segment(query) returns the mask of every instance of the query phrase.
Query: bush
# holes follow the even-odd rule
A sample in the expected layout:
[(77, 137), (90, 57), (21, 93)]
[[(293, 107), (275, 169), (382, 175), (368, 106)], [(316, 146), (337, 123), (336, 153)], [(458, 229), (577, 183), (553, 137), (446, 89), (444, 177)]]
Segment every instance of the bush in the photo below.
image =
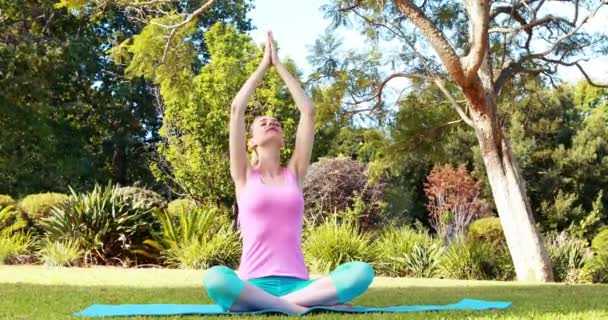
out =
[(424, 190), (428, 200), (427, 207), (429, 214), (429, 221), (434, 230), (448, 243), (460, 237), (464, 237), (468, 226), (473, 220), (486, 214), (489, 210), (489, 206), (481, 197), (481, 183), (477, 181), (469, 174), (464, 166), (455, 169), (448, 165), (443, 166), (435, 166), (432, 170), (424, 184)]
[(595, 283), (608, 283), (608, 254), (604, 253), (602, 254), (598, 254), (592, 257), (586, 265), (584, 269), (585, 275), (587, 275), (589, 280)]
[(57, 266), (72, 266), (77, 264), (83, 258), (84, 253), (79, 243), (73, 240), (66, 240), (52, 241), (47, 238), (43, 240), (37, 255), (39, 259), (44, 265), (56, 267)]
[(168, 213), (172, 216), (177, 216), (182, 212), (189, 212), (195, 209), (197, 205), (195, 201), (192, 199), (181, 198), (183, 199), (177, 199), (172, 201), (168, 203), (167, 209)]
[(303, 251), (305, 259), (313, 272), (326, 273), (334, 269), (339, 265), (346, 262), (355, 261), (365, 261), (373, 263), (375, 252), (371, 246), (371, 236), (366, 233), (362, 233), (356, 223), (343, 222), (339, 223), (336, 219), (332, 219), (318, 226), (311, 226), (305, 232), (305, 239), (303, 245)]
[(604, 228), (593, 238), (591, 247), (594, 252), (599, 255), (604, 255), (608, 256), (608, 228)]
[[(305, 218), (308, 224), (318, 225), (332, 219), (335, 213), (345, 213), (349, 208), (358, 214), (358, 224), (363, 230), (367, 230), (380, 224), (383, 218), (383, 212), (386, 205), (382, 200), (385, 184), (381, 182), (370, 184), (367, 174), (367, 168), (365, 163), (347, 158), (322, 158), (311, 166), (304, 182), (303, 190), (306, 201), (305, 208)], [(360, 203), (355, 207), (358, 198)]]
[(167, 202), (162, 196), (155, 192), (141, 187), (130, 186), (128, 187), (121, 187), (117, 188), (117, 192), (126, 202), (131, 204), (135, 208), (146, 210), (151, 212), (155, 208), (163, 209), (167, 206)]
[(39, 194), (34, 194), (28, 195), (19, 201), (18, 206), (21, 210), (23, 210), (29, 219), (36, 225), (41, 220), (49, 216), (53, 208), (65, 204), (69, 197), (67, 195), (60, 193), (41, 193)]
[(108, 184), (105, 188), (97, 185), (91, 193), (77, 194), (73, 189), (70, 197), (63, 206), (53, 208), (50, 216), (42, 221), (41, 225), (50, 241), (70, 241), (79, 243), (84, 252), (84, 263), (109, 263), (111, 259), (118, 260), (127, 257), (130, 248), (141, 241), (148, 235), (149, 222), (145, 222), (151, 215), (149, 211), (134, 206), (125, 198), (120, 195), (117, 187)]
[(439, 272), (443, 277), (458, 279), (495, 279), (500, 272), (498, 268), (499, 263), (490, 244), (482, 241), (469, 240), (465, 238), (460, 238), (452, 242), (445, 252), (440, 261)]
[(8, 195), (4, 195), (0, 194), (0, 209), (2, 209), (10, 205), (14, 205), (15, 204), (15, 200), (10, 196)]
[(496, 258), (495, 262), (497, 263), (496, 268), (497, 272), (496, 277), (497, 280), (512, 280), (515, 276), (515, 272), (511, 256), (505, 238), (500, 220), (498, 217), (486, 217), (475, 220), (471, 223), (468, 228), (467, 238), (471, 241), (477, 241), (489, 244)]
[(31, 234), (23, 232), (27, 224), (24, 220), (16, 218), (17, 214), (13, 206), (8, 206), (0, 210), (0, 264), (8, 263), (13, 259), (22, 254), (26, 253), (28, 249), (32, 244)]
[[(155, 210), (154, 215), (160, 223), (161, 229), (160, 233), (154, 233), (154, 239), (144, 241), (146, 245), (156, 250), (162, 260), (169, 266), (194, 269), (206, 269), (214, 265), (225, 265), (231, 267), (236, 267), (241, 253), (241, 246), (238, 232), (231, 231), (228, 214), (217, 208), (196, 208), (190, 212), (181, 211), (175, 217), (164, 210)], [(138, 253), (149, 256), (155, 256), (149, 251), (139, 250)]]
[(592, 245), (592, 250), (595, 254), (586, 266), (585, 270), (588, 274), (591, 281), (595, 282), (606, 283), (608, 282), (608, 228), (604, 228), (593, 238)]
[(576, 283), (585, 281), (588, 277), (585, 266), (589, 263), (593, 255), (590, 249), (585, 241), (575, 238), (567, 236), (565, 232), (555, 235), (550, 235), (545, 238), (545, 245), (553, 267), (554, 279), (558, 282)]
[(432, 277), (436, 271), (437, 259), (441, 253), (441, 243), (435, 240), (426, 232), (414, 230), (410, 227), (407, 226), (399, 228), (390, 228), (384, 231), (375, 243), (375, 248), (377, 257), (375, 268), (379, 274), (384, 274), (390, 276), (395, 276)]
[(468, 236), (473, 239), (489, 243), (494, 246), (506, 246), (506, 241), (500, 220), (498, 217), (485, 217), (476, 220), (471, 223), (468, 228)]

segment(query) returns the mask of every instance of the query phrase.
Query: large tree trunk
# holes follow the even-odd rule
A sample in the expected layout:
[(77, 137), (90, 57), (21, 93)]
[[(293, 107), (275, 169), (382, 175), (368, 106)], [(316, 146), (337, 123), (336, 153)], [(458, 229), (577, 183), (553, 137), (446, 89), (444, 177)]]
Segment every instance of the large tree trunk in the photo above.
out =
[(541, 237), (536, 229), (534, 219), (525, 188), (525, 183), (520, 175), (518, 166), (512, 155), (510, 147), (502, 134), (502, 129), (497, 123), (493, 123), (484, 117), (473, 117), (477, 135), (495, 203), (513, 261), (518, 280), (523, 281), (553, 281), (552, 269)]

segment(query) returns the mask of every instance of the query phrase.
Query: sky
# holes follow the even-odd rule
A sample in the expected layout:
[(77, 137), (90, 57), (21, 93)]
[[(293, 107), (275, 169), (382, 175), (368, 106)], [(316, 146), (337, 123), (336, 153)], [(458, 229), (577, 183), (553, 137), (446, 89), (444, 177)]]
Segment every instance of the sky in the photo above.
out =
[[(286, 0), (255, 0), (255, 8), (250, 14), (253, 24), (257, 29), (251, 32), (252, 38), (259, 43), (263, 43), (266, 31), (271, 29), (277, 42), (281, 48), (279, 54), (282, 57), (288, 56), (294, 60), (299, 68), (303, 71), (305, 76), (311, 73), (311, 67), (306, 58), (310, 53), (310, 46), (314, 44), (315, 40), (321, 36), (329, 25), (330, 21), (324, 18), (323, 13), (320, 9), (322, 5), (327, 4), (330, 0), (308, 0), (304, 1)], [(608, 56), (599, 59), (582, 63), (582, 64), (593, 79), (599, 82), (608, 83)], [(345, 49), (360, 48), (363, 44), (363, 37), (355, 30), (346, 30), (342, 28), (337, 31), (343, 42)], [(608, 30), (608, 6), (604, 6), (585, 28), (590, 31), (603, 30)], [(560, 67), (559, 74), (565, 81), (576, 82), (583, 77), (576, 67), (566, 68)], [(554, 6), (561, 16), (568, 17), (572, 10), (568, 10), (567, 4), (560, 3), (556, 1), (548, 1), (547, 6)], [(391, 87), (397, 90), (401, 87), (407, 85), (407, 81), (402, 78), (397, 78), (391, 81)]]

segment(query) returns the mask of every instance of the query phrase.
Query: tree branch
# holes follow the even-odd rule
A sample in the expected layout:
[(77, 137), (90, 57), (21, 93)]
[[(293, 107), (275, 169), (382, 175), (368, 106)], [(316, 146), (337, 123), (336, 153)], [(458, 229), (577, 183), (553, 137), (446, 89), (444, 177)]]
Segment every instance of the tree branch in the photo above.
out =
[(533, 21), (527, 24), (521, 26), (517, 28), (506, 28), (498, 27), (490, 29), (489, 32), (492, 33), (498, 32), (505, 33), (516, 33), (522, 30), (526, 30), (529, 34), (531, 29), (539, 25), (543, 25), (552, 22), (557, 22), (555, 23), (561, 22), (566, 24), (572, 27), (574, 27), (573, 23), (566, 19), (549, 14), (541, 19)]
[(411, 22), (419, 28), (436, 52), (449, 73), (456, 83), (461, 84), (465, 84), (467, 80), (464, 73), (460, 58), (447, 40), (445, 36), (421, 10), (408, 0), (394, 0), (396, 7), (406, 16), (411, 20)]
[[(161, 60), (161, 64), (164, 63), (172, 40), (178, 29), (182, 27), (192, 21), (199, 16), (203, 14), (206, 10), (210, 8), (216, 0), (208, 0), (205, 4), (190, 14), (181, 22), (171, 26), (161, 25), (163, 24), (154, 23), (152, 24), (166, 28), (170, 30), (168, 38), (163, 51), (163, 55)], [(169, 0), (157, 0), (153, 1), (149, 1), (146, 3), (163, 2), (172, 2)]]
[(347, 7), (339, 8), (338, 11), (342, 12), (346, 12), (350, 11), (359, 7), (361, 3), (361, 0), (356, 0), (354, 4)]
[(458, 104), (458, 103), (450, 93), (445, 87), (443, 80), (440, 78), (436, 77), (434, 80), (435, 83), (443, 93), (448, 99), (450, 102), (452, 106), (457, 112), (463, 121), (469, 126), (474, 128), (474, 126), (473, 122), (469, 116), (466, 113)]
[(494, 89), (496, 94), (499, 94), (505, 83), (518, 73), (525, 71), (525, 69), (523, 65), (526, 61), (536, 59), (542, 59), (549, 62), (564, 64), (559, 60), (551, 60), (544, 57), (555, 51), (560, 43), (578, 32), (582, 27), (586, 23), (593, 17), (604, 4), (608, 3), (608, 0), (603, 0), (603, 2), (581, 21), (581, 23), (572, 30), (558, 38), (549, 49), (538, 53), (532, 53), (521, 58), (517, 61), (512, 61), (505, 67), (501, 71), (494, 84)]
[(511, 15), (512, 17), (522, 25), (527, 23), (525, 20), (517, 11), (519, 9), (538, 0), (523, 0), (511, 6), (500, 6), (496, 7), (492, 10), (490, 14), (489, 21), (493, 21), (496, 17), (502, 13)]
[(586, 16), (578, 26), (571, 31), (565, 34), (558, 39), (556, 41), (552, 46), (552, 47), (542, 52), (530, 54), (530, 55), (522, 57), (520, 61), (523, 61), (543, 57), (555, 51), (560, 43), (578, 32), (599, 10), (603, 5), (608, 4), (608, 0), (603, 0), (603, 2), (594, 9), (590, 14)]
[[(401, 38), (410, 48), (414, 53), (421, 61), (426, 62), (428, 59), (418, 51), (413, 43), (412, 43), (398, 26), (393, 26), (393, 29), (385, 23), (381, 22), (375, 21), (365, 16), (353, 8), (352, 12), (368, 23), (375, 26), (382, 27), (386, 29), (390, 32), (397, 37)], [(426, 63), (422, 64), (429, 74), (429, 75), (434, 76), (432, 70), (428, 67)]]
[(462, 60), (463, 67), (466, 79), (470, 79), (475, 76), (484, 59), (488, 46), (489, 9), (487, 0), (465, 0), (465, 7), (469, 16), (469, 27), (470, 51)]
[(351, 104), (359, 104), (371, 101), (377, 99), (375, 105), (369, 108), (352, 110), (344, 112), (348, 115), (351, 115), (363, 112), (369, 112), (375, 110), (382, 105), (382, 93), (384, 88), (389, 81), (395, 78), (401, 77), (413, 79), (432, 79), (429, 77), (424, 75), (418, 74), (394, 73), (385, 78), (377, 87), (375, 94), (363, 100), (355, 100), (354, 103), (348, 103)]
[(196, 18), (201, 15), (214, 4), (216, 0), (208, 0), (206, 3), (199, 8), (188, 15), (185, 20), (177, 24), (172, 26), (168, 26), (167, 28), (171, 29), (175, 29), (180, 28), (192, 21)]
[(608, 84), (598, 84), (591, 80), (590, 78), (581, 65), (577, 62), (575, 64), (583, 75), (589, 84), (595, 87), (604, 88), (608, 88)]
[(124, 1), (126, 6), (140, 7), (158, 4), (172, 3), (176, 3), (181, 1), (179, 0), (154, 0), (139, 2), (130, 1), (126, 0), (128, 1)]

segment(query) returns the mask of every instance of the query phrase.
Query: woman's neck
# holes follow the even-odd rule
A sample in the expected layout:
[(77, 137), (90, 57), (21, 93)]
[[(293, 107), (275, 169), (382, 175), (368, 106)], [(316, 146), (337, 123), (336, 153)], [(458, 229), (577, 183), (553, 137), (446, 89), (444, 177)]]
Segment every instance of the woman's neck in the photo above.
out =
[(272, 177), (280, 174), (281, 167), (280, 160), (280, 152), (276, 150), (265, 150), (261, 148), (258, 148), (258, 163), (257, 168), (263, 176), (268, 176)]

